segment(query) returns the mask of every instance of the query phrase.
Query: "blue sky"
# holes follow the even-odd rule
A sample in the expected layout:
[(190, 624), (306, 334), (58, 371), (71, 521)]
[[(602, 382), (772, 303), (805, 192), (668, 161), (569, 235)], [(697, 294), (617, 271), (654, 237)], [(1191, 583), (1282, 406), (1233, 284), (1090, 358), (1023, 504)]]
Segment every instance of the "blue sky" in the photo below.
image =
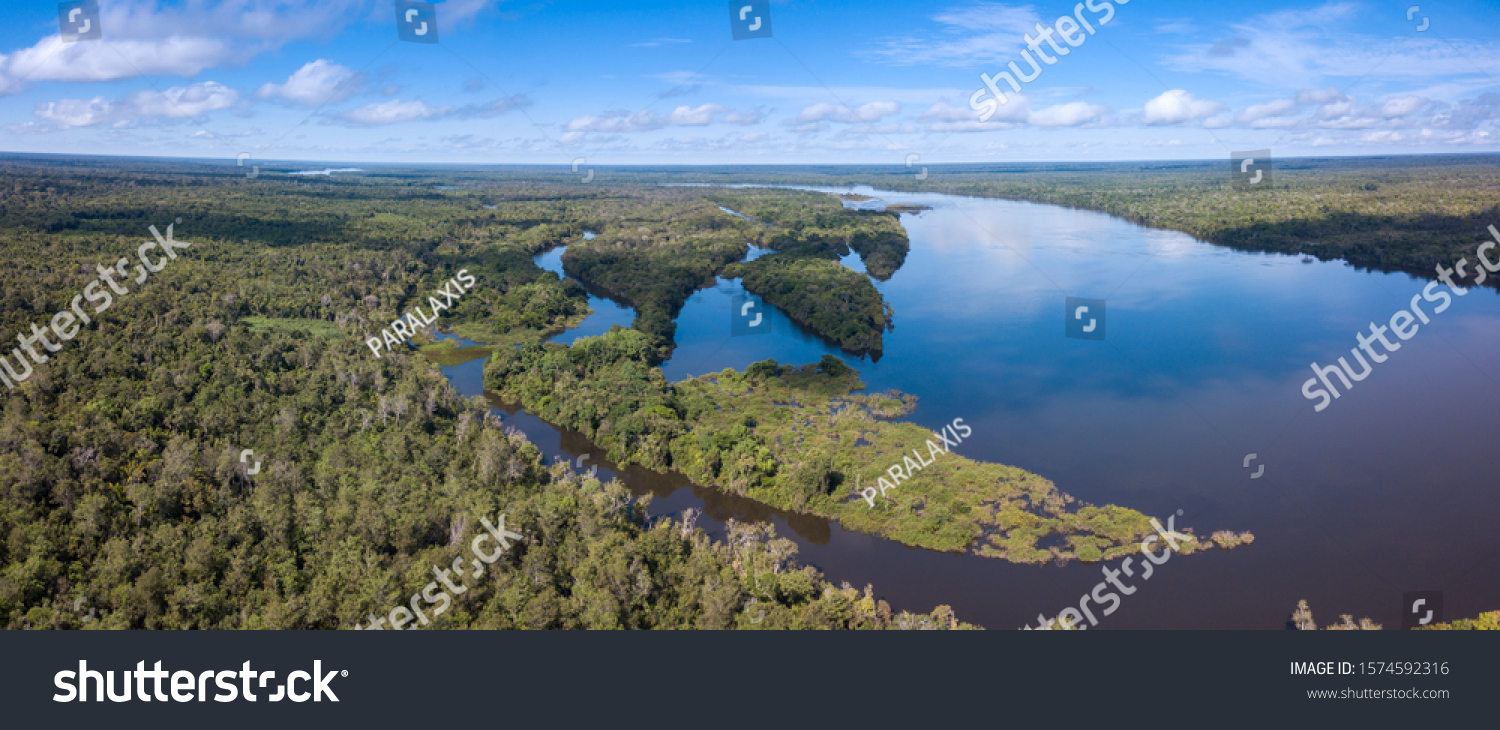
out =
[[(9, 0), (0, 40), (0, 151), (227, 158), (248, 151), (254, 160), (566, 164), (581, 156), (591, 164), (864, 163), (901, 165), (914, 152), (921, 163), (1217, 158), (1239, 150), (1271, 148), (1276, 156), (1491, 152), (1500, 148), (1500, 57), (1493, 40), (1500, 7), (1491, 2), (1424, 3), (1409, 22), (1407, 1), (1217, 3), (1145, 0), (1080, 7), (1075, 3), (770, 2), (773, 37), (732, 41), (730, 8), (720, 0), (685, 3), (530, 3), (454, 0), (437, 4), (439, 44), (399, 42), (393, 0), (99, 0), (101, 39), (61, 42), (57, 3)], [(995, 75), (1013, 61), (1026, 72), (1024, 36), (1067, 15), (1089, 22), (1094, 34), (1062, 24), (1078, 46), (1053, 38), (1065, 56), (1038, 38), (1041, 74), (1014, 93), (986, 119), (970, 104), (984, 73)]]

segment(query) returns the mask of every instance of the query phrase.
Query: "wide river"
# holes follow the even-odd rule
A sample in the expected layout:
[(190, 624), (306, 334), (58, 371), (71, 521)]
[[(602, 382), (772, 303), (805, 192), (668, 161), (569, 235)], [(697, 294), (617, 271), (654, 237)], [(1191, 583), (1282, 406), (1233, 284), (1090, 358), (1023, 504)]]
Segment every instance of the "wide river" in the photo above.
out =
[[(775, 313), (769, 335), (731, 336), (731, 302), (739, 283), (724, 280), (691, 296), (678, 320), (677, 350), (662, 370), (673, 380), (767, 359), (801, 365), (832, 352), (859, 370), (870, 390), (898, 389), (921, 397), (911, 421), (936, 429), (960, 416), (974, 431), (956, 451), (970, 458), (1014, 465), (1047, 477), (1081, 502), (1128, 506), (1207, 534), (1218, 529), (1254, 532), (1253, 545), (1173, 558), (1134, 590), (1097, 628), (1284, 628), (1298, 599), (1308, 600), (1321, 626), (1346, 613), (1400, 628), (1403, 592), (1442, 590), (1445, 620), (1500, 609), (1500, 451), (1495, 440), (1500, 392), (1500, 301), (1494, 290), (1471, 289), (1440, 314), (1423, 302), (1430, 321), (1396, 351), (1321, 413), (1301, 392), (1312, 362), (1329, 365), (1358, 345), (1355, 334), (1386, 323), (1427, 284), (1407, 275), (1357, 271), (1341, 262), (1306, 262), (1295, 256), (1239, 252), (1092, 212), (1009, 201), (839, 188), (889, 201), (929, 205), (933, 210), (901, 216), (912, 242), (909, 258), (889, 281), (875, 283), (896, 312), (879, 361), (848, 356)], [(1103, 579), (1101, 565), (1021, 566), (994, 559), (921, 550), (845, 530), (825, 519), (788, 513), (639, 468), (616, 469), (582, 436), (490, 399), (551, 458), (588, 455), (604, 476), (618, 475), (635, 494), (654, 494), (653, 515), (705, 510), (698, 524), (718, 536), (727, 518), (768, 520), (835, 584), (870, 585), (896, 608), (924, 612), (946, 603), (960, 618), (994, 629), (1015, 629), (1073, 605)], [(1105, 300), (1104, 341), (1065, 337), (1065, 296)], [(553, 340), (567, 342), (631, 322), (632, 310), (593, 296), (594, 316)], [(482, 360), (443, 369), (464, 395), (480, 394)], [(538, 264), (561, 274), (560, 248), (538, 257)], [(867, 478), (889, 465), (869, 464)]]

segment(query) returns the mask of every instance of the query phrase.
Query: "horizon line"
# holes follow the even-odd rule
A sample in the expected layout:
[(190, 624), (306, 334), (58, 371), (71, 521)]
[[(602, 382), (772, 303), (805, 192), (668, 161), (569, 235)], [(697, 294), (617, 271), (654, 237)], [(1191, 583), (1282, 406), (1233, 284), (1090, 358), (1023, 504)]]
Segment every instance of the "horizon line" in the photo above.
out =
[[(493, 167), (498, 168), (558, 168), (571, 171), (569, 163), (535, 163), (388, 162), (342, 159), (338, 160), (263, 158), (255, 158), (255, 162), (262, 165), (269, 162), (317, 165), (323, 164), (456, 167), (471, 168)], [(726, 162), (714, 163), (642, 162), (613, 164), (589, 164), (595, 168), (667, 167), (702, 168), (727, 167), (862, 167), (869, 168), (902, 167), (895, 163), (799, 162)], [(1040, 164), (1065, 165), (1151, 163), (1221, 163), (1230, 157), (1213, 158), (1154, 158), (1091, 160), (1034, 160), (955, 162), (925, 162), (926, 167), (980, 165), (1033, 165)], [(236, 161), (228, 157), (202, 157), (5, 151), (0, 149), (0, 159), (12, 157), (37, 157), (132, 160), (162, 160), (194, 162)], [(1281, 157), (1272, 156), (1272, 160), (1341, 160), (1426, 157), (1500, 156), (1500, 150), (1481, 152), (1433, 152)]]

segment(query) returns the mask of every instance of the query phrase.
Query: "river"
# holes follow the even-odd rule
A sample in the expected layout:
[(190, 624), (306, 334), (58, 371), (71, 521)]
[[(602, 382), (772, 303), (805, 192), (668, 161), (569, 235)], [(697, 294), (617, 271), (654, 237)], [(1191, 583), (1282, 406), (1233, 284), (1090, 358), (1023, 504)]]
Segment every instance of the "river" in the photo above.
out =
[[(1298, 599), (1307, 599), (1321, 625), (1347, 612), (1398, 629), (1403, 591), (1442, 590), (1447, 620), (1500, 608), (1500, 504), (1493, 438), (1500, 388), (1500, 299), (1493, 290), (1470, 290), (1428, 324), (1321, 413), (1300, 392), (1311, 362), (1327, 365), (1356, 346), (1355, 333), (1388, 320), (1427, 284), (1407, 275), (1357, 271), (1341, 262), (1305, 262), (1294, 256), (1240, 252), (1097, 213), (1036, 204), (856, 188), (827, 189), (933, 207), (901, 218), (912, 239), (908, 260), (888, 281), (874, 283), (896, 311), (880, 357), (852, 358), (774, 312), (771, 334), (732, 337), (730, 317), (738, 282), (724, 280), (691, 296), (678, 319), (677, 349), (662, 369), (671, 381), (773, 357), (784, 365), (811, 362), (831, 352), (858, 369), (870, 390), (896, 388), (922, 399), (909, 420), (936, 429), (960, 416), (974, 431), (957, 451), (970, 458), (1014, 465), (1045, 476), (1082, 502), (1127, 506), (1195, 528), (1200, 536), (1219, 529), (1254, 532), (1253, 545), (1173, 558), (1099, 623), (1098, 628), (1283, 628)], [(932, 552), (841, 529), (825, 519), (788, 513), (640, 468), (614, 469), (586, 439), (490, 399), (550, 457), (588, 455), (607, 477), (618, 473), (634, 494), (655, 494), (652, 515), (703, 509), (699, 525), (717, 535), (728, 518), (771, 520), (831, 582), (874, 587), (895, 608), (922, 612), (946, 603), (963, 619), (994, 629), (1014, 629), (1078, 603), (1102, 578), (1100, 565), (1019, 566), (988, 558)], [(1067, 296), (1105, 300), (1105, 340), (1066, 338), (1064, 302)], [(591, 295), (595, 315), (553, 341), (567, 342), (631, 321), (630, 309)], [(482, 360), (443, 369), (466, 396), (480, 393)], [(559, 248), (537, 257), (539, 265), (562, 274)]]

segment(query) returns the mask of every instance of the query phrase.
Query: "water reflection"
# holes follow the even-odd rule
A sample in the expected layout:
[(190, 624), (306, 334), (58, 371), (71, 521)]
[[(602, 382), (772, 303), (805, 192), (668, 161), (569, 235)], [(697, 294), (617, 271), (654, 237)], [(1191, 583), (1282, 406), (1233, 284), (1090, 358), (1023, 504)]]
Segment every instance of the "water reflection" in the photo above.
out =
[[(801, 365), (829, 353), (850, 363), (872, 389), (896, 388), (922, 398), (910, 420), (934, 428), (960, 415), (975, 429), (959, 453), (1034, 471), (1085, 502), (1121, 504), (1162, 516), (1184, 509), (1184, 522), (1202, 529), (1252, 530), (1259, 538), (1251, 547), (1175, 560), (1108, 619), (1105, 628), (1280, 628), (1295, 601), (1306, 598), (1322, 614), (1352, 613), (1397, 627), (1401, 589), (1441, 587), (1453, 617), (1499, 608), (1500, 495), (1495, 488), (1492, 439), (1500, 397), (1500, 296), (1473, 289), (1325, 412), (1315, 413), (1299, 391), (1310, 364), (1347, 352), (1353, 333), (1403, 307), (1426, 284), (1406, 275), (1355, 271), (1339, 262), (1303, 263), (1298, 257), (1238, 252), (1095, 213), (1015, 202), (859, 189), (855, 191), (934, 208), (920, 216), (902, 215), (913, 245), (904, 266), (878, 287), (895, 308), (895, 331), (886, 334), (882, 359), (851, 357), (789, 322), (768, 336), (731, 337), (729, 307), (739, 282), (722, 280), (692, 295), (678, 318), (677, 348), (663, 368), (670, 381), (766, 359)], [(689, 484), (678, 476), (625, 468), (620, 473), (635, 493), (656, 495), (653, 514), (703, 508), (713, 530), (724, 518), (768, 518), (833, 580), (873, 584), (897, 609), (925, 610), (948, 603), (964, 618), (995, 628), (1012, 628), (1073, 603), (1100, 579), (1099, 566), (1036, 567), (916, 550)], [(1069, 295), (1107, 300), (1108, 340), (1092, 343), (1063, 337), (1063, 299)], [(606, 464), (579, 435), (560, 432), (518, 411), (507, 412), (549, 454), (591, 454), (590, 464)], [(1251, 481), (1241, 461), (1253, 451), (1267, 467), (1264, 479)], [(478, 386), (477, 378), (450, 371), (461, 390)]]

